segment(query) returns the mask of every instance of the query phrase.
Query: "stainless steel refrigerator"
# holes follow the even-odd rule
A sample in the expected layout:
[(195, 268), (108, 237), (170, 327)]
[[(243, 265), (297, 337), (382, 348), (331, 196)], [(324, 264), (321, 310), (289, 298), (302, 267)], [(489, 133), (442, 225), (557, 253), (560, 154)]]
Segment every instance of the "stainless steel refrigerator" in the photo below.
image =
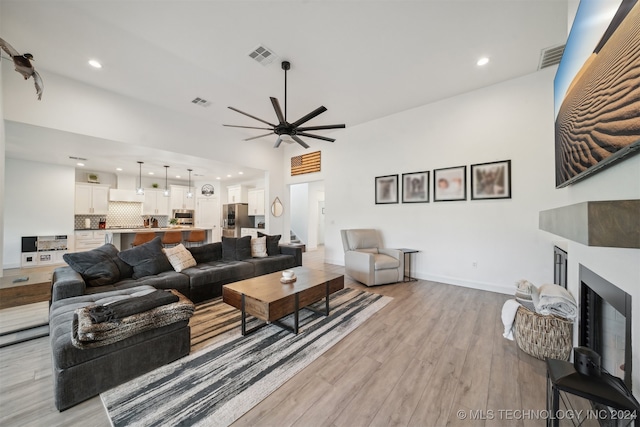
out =
[(222, 206), (222, 237), (240, 237), (241, 228), (249, 228), (254, 227), (248, 215), (248, 204), (240, 203), (242, 204), (226, 204)]

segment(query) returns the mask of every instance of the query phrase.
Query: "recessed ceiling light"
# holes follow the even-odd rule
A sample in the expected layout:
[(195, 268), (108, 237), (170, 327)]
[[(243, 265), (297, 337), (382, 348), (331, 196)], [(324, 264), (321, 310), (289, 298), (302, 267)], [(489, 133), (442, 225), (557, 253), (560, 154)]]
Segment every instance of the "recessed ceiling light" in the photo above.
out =
[(95, 68), (99, 69), (102, 68), (102, 64), (98, 61), (93, 59), (88, 61), (89, 65), (90, 65)]
[(227, 177), (232, 177), (232, 175), (230, 174), (228, 174)]
[(154, 175), (154, 172), (148, 172), (149, 175)]
[(179, 175), (174, 176), (177, 178), (181, 178), (181, 176)]
[(483, 57), (479, 59), (478, 58), (477, 65), (479, 66), (483, 66), (488, 64), (490, 60), (489, 59), (488, 57)]
[(122, 171), (123, 169), (119, 167), (115, 169), (117, 170), (115, 171)]
[(85, 164), (80, 162), (79, 161), (76, 165), (81, 167), (84, 166), (85, 166)]
[(221, 180), (221, 177), (217, 176), (219, 177), (216, 177), (216, 180)]
[(239, 175), (243, 175), (243, 172), (241, 171), (240, 170)]

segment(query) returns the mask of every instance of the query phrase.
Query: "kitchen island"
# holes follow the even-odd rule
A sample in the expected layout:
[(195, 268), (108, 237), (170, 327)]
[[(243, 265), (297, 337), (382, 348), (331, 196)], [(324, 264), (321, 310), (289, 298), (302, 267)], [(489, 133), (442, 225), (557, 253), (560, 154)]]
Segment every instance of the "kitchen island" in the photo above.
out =
[[(123, 250), (131, 248), (136, 233), (143, 232), (152, 232), (162, 238), (165, 232), (170, 231), (181, 231), (183, 235), (183, 242), (188, 236), (190, 231), (197, 230), (204, 230), (206, 233), (205, 243), (211, 242), (212, 236), (211, 230), (195, 227), (180, 226), (178, 227), (170, 227), (148, 228), (143, 227), (133, 228), (108, 227), (105, 229), (98, 229), (94, 230), (90, 229), (76, 230), (75, 252), (79, 251), (93, 249), (93, 246), (98, 247), (105, 243), (112, 243), (119, 250)], [(93, 235), (93, 240), (95, 244), (89, 246), (83, 243), (82, 239), (84, 235), (89, 235)], [(98, 234), (98, 239), (95, 238)]]

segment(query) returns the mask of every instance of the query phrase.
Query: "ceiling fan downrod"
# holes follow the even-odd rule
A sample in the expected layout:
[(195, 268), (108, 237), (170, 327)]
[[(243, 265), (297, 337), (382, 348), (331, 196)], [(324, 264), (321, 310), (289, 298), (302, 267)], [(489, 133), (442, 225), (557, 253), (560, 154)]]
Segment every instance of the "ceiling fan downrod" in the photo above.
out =
[(284, 113), (285, 123), (287, 119), (287, 72), (290, 68), (290, 62), (286, 61), (281, 62), (281, 66), (285, 73), (284, 74)]

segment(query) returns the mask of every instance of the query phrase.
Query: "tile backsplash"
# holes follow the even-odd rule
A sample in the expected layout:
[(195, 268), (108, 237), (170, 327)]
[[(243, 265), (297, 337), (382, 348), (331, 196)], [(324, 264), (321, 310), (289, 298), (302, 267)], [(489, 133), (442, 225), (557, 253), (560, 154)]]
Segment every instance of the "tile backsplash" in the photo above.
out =
[[(143, 220), (146, 216), (142, 215), (142, 204), (135, 202), (110, 202), (108, 214), (106, 215), (106, 227), (139, 227), (143, 225)], [(97, 229), (100, 219), (105, 217), (104, 215), (75, 215), (75, 229), (85, 229), (85, 219), (90, 219), (92, 229)], [(166, 227), (168, 223), (168, 216), (155, 216), (158, 220), (159, 227)]]

